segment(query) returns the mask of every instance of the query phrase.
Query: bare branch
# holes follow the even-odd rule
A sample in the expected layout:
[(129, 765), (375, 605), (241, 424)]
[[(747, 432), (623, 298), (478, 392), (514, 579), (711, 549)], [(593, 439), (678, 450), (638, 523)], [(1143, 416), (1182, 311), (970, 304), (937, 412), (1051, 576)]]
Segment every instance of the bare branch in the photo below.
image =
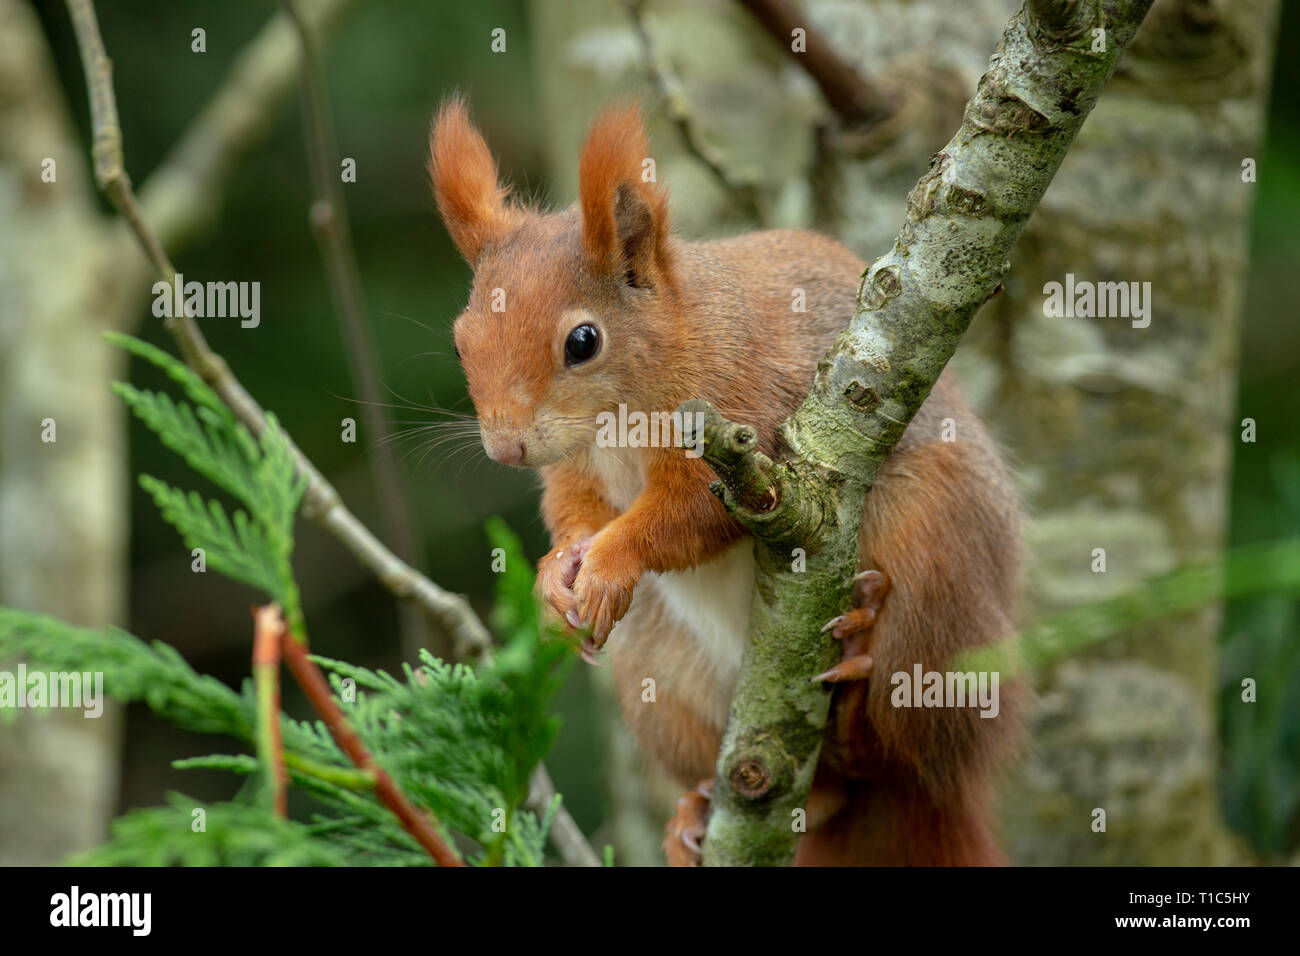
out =
[[(568, 812), (557, 811), (550, 833), (551, 840), (567, 865), (582, 867), (599, 867), (603, 863)], [(554, 786), (544, 765), (539, 763), (530, 781), (530, 791), (526, 805), (540, 817), (546, 811), (556, 795)]]
[(645, 0), (625, 0), (633, 28), (643, 49), (647, 72), (663, 100), (668, 116), (677, 128), (682, 142), (688, 153), (702, 164), (728, 192), (734, 195), (741, 204), (757, 218), (761, 220), (757, 183), (753, 177), (742, 176), (728, 169), (726, 159), (721, 150), (699, 136), (691, 108), (680, 80), (661, 56), (645, 18)]
[[(889, 117), (895, 111), (892, 103), (858, 74), (850, 64), (844, 62), (819, 32), (810, 27), (800, 11), (786, 0), (739, 0), (779, 45), (816, 83), (829, 106), (846, 124), (860, 126), (874, 125)], [(804, 48), (801, 53), (793, 47), (793, 32), (797, 29), (803, 30)]]
[[(144, 181), (138, 191), (143, 213), (163, 247), (174, 250), (186, 244), (217, 212), (223, 184), (246, 151), (269, 131), (280, 104), (291, 95), (297, 82), (299, 67), (298, 40), (286, 15), (276, 15), (242, 50), (218, 89), (190, 123), (159, 166)], [(305, 26), (316, 39), (330, 30), (354, 0), (314, 0), (301, 9)]]

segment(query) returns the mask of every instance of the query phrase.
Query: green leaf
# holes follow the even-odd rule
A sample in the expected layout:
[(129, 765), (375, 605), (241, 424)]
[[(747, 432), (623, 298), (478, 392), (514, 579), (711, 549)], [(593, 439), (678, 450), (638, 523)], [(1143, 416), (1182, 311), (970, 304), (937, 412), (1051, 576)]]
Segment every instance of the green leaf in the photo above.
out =
[[(502, 610), (504, 616), (514, 615), (518, 626), (504, 653), (478, 668), (444, 662), (425, 653), (419, 668), (404, 667), (401, 677), (319, 657), (314, 658), (328, 673), (346, 717), (375, 757), (416, 804), (429, 808), (447, 831), (464, 835), (483, 848), (469, 858), (478, 864), (540, 865), (555, 805), (540, 819), (523, 808), (529, 776), (554, 739), (559, 724), (549, 711), (572, 656), (563, 645), (545, 645), (539, 638), (530, 588), (508, 592), (520, 603)], [(120, 631), (99, 632), (75, 627), (45, 616), (0, 609), (0, 657), (23, 655), (36, 667), (102, 671), (106, 692), (119, 699), (145, 701), (157, 714), (189, 730), (225, 734), (251, 746), (257, 719), (251, 680), (238, 693), (213, 679), (196, 674), (173, 648), (158, 643), (150, 646)], [(292, 785), (312, 795), (323, 810), (308, 833), (352, 864), (428, 865), (431, 861), (381, 804), (320, 721), (299, 721), (284, 715), (280, 726)], [(115, 836), (116, 849), (86, 858), (90, 862), (226, 860), (247, 858), (251, 847), (222, 841), (196, 846), (160, 829), (178, 820), (162, 812), (140, 818)], [(253, 777), (259, 761), (248, 755), (216, 755), (181, 761), (177, 767), (218, 769)], [(273, 828), (255, 845), (267, 854), (256, 859), (278, 859), (280, 830)], [(527, 568), (516, 541), (503, 539), (520, 565)], [(162, 846), (152, 849), (127, 845), (134, 841), (161, 840)]]
[(113, 866), (343, 866), (351, 862), (346, 847), (319, 838), (313, 825), (283, 820), (261, 809), (237, 803), (208, 804), (176, 793), (168, 795), (168, 806), (131, 812), (112, 823), (110, 842), (70, 860), (71, 865)]
[(228, 407), (214, 391), (195, 373), (182, 362), (164, 351), (142, 340), (118, 332), (105, 332), (104, 339), (109, 343), (118, 346), (157, 367), (183, 388), (188, 397), (197, 404), (210, 410), (217, 416), (235, 424), (236, 419)]
[(206, 501), (196, 492), (184, 493), (148, 475), (140, 475), (140, 484), (153, 498), (165, 520), (178, 530), (187, 548), (203, 548), (207, 564), (221, 573), (260, 589), (277, 600), (284, 601), (282, 583), (275, 548), (265, 539), (265, 531), (251, 521), (243, 511), (235, 511), (233, 524), (218, 501)]
[(232, 522), (219, 502), (201, 498), (195, 491), (187, 494), (149, 476), (140, 476), (141, 485), (152, 495), (164, 518), (178, 530), (189, 548), (203, 548), (207, 562), (216, 570), (261, 590), (281, 604), (291, 630), (300, 635), (304, 631), (298, 590), (291, 566), (294, 518), (308, 484), (307, 476), (298, 474), (298, 457), (273, 415), (266, 415), (266, 426), (257, 439), (239, 422), (212, 389), (182, 363), (157, 348), (130, 337), (111, 333), (107, 339), (160, 368), (183, 389), (195, 406), (121, 382), (112, 387), (136, 416), (193, 469), (241, 502), (248, 511), (235, 510)]

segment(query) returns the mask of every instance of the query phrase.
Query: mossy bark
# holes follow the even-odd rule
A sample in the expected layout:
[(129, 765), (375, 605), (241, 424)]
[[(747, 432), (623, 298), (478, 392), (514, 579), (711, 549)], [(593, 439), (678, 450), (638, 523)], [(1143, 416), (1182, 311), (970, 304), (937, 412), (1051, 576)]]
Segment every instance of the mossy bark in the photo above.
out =
[[(848, 584), (855, 569), (863, 500), (882, 464), (927, 396), (979, 307), (999, 290), (1013, 246), (1150, 5), (1144, 0), (1076, 4), (1028, 3), (1011, 20), (956, 134), (936, 156), (909, 196), (906, 219), (891, 251), (874, 262), (862, 279), (858, 312), (820, 366), (810, 395), (782, 429), (790, 460), (776, 465), (776, 504), (757, 515), (726, 461), (731, 448), (713, 449), (727, 426), (713, 422), (704, 458), (723, 476), (729, 510), (757, 536), (759, 558), (749, 638), (722, 748), (703, 860), (710, 865), (779, 865), (792, 860), (798, 833), (790, 820), (804, 804), (817, 761), (830, 693), (808, 679), (838, 656), (838, 647), (818, 629), (848, 603)], [(808, 550), (807, 568), (797, 579), (788, 567), (791, 546)], [(1096, 43), (1092, 28), (1105, 24), (1104, 42)]]

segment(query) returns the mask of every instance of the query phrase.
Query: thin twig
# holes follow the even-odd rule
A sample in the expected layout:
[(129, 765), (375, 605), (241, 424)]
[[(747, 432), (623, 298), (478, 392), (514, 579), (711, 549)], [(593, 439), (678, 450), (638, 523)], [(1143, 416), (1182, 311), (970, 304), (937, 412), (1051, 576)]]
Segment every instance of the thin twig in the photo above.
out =
[[(343, 504), (336, 490), (286, 435), (286, 439), (296, 456), (299, 471), (309, 478), (302, 512), (338, 538), (391, 592), (422, 607), (452, 638), (459, 654), (491, 649), (491, 636), (463, 596), (448, 593), (405, 563), (375, 537)], [(144, 217), (124, 167), (121, 130), (118, 121), (111, 75), (111, 64), (105, 52), (91, 0), (66, 0), (77, 38), (87, 82), (91, 110), (95, 177), (97, 184), (129, 226), (159, 275), (170, 284), (174, 282), (175, 268)], [(186, 361), (256, 436), (266, 428), (265, 412), (235, 377), (222, 357), (212, 351), (191, 315), (184, 309), (164, 322)]]
[[(601, 860), (574, 821), (567, 813), (561, 815), (558, 808), (549, 836), (565, 863), (570, 866), (589, 867), (603, 866)], [(545, 766), (539, 763), (530, 781), (530, 792), (526, 802), (527, 806), (540, 816), (545, 813), (555, 797), (556, 791)]]
[(273, 603), (253, 609), (255, 628), (252, 659), (258, 718), (256, 739), (258, 755), (271, 786), (273, 813), (280, 818), (287, 817), (287, 773), (285, 765), (280, 721), (281, 707), (281, 693), (279, 675), (281, 633), (285, 630), (279, 605)]
[(301, 775), (331, 784), (342, 789), (357, 792), (374, 792), (376, 780), (373, 771), (337, 767), (319, 762), (289, 752), (284, 754), (284, 761), (287, 768)]
[[(390, 443), (392, 424), (378, 381), (379, 360), (367, 319), (368, 314), (338, 169), (334, 168), (337, 150), (324, 91), (324, 79), (314, 38), (296, 0), (282, 0), (285, 11), (296, 30), (301, 50), (301, 80), (306, 148), (314, 195), (309, 218), (321, 252), (345, 348), (351, 379), (363, 402), (372, 410), (375, 438), (371, 460), (372, 476), (378, 496), (382, 529), (395, 554), (404, 561), (417, 562), (421, 551), (415, 524), (410, 518), (405, 489)], [(401, 622), (403, 657), (416, 659), (420, 647), (428, 645), (427, 624), (408, 609)]]
[(346, 719), (334, 700), (328, 682), (318, 666), (310, 660), (306, 647), (286, 630), (280, 618), (281, 649), (287, 665), (314, 709), (325, 723), (334, 741), (358, 769), (374, 777), (374, 793), (398, 818), (404, 828), (440, 866), (464, 866), (463, 861), (438, 833), (431, 812), (415, 807), (390, 775), (380, 767)]
[[(894, 111), (889, 100), (840, 57), (820, 33), (809, 26), (804, 16), (787, 0), (738, 0), (779, 45), (816, 83), (828, 105), (846, 124), (860, 127), (873, 125), (889, 117)], [(803, 51), (794, 49), (792, 34), (795, 29), (803, 30)]]

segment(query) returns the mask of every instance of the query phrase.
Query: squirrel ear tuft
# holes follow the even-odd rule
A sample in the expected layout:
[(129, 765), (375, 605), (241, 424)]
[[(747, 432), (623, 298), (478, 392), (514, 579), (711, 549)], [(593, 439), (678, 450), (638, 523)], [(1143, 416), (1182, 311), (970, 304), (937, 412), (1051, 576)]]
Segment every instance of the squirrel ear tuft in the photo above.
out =
[(430, 139), (429, 173), (438, 207), (453, 241), (471, 267), (476, 263), (485, 246), (508, 229), (510, 217), (505, 202), (509, 190), (500, 184), (496, 165), (482, 136), (471, 121), (463, 98), (455, 95), (445, 100), (439, 110)]
[(668, 243), (669, 227), (666, 193), (655, 186), (642, 117), (636, 104), (605, 109), (595, 120), (581, 153), (579, 171), (579, 192), (584, 246), (593, 268), (600, 273), (621, 272), (624, 282), (635, 287), (648, 287), (669, 276), (670, 266)]

